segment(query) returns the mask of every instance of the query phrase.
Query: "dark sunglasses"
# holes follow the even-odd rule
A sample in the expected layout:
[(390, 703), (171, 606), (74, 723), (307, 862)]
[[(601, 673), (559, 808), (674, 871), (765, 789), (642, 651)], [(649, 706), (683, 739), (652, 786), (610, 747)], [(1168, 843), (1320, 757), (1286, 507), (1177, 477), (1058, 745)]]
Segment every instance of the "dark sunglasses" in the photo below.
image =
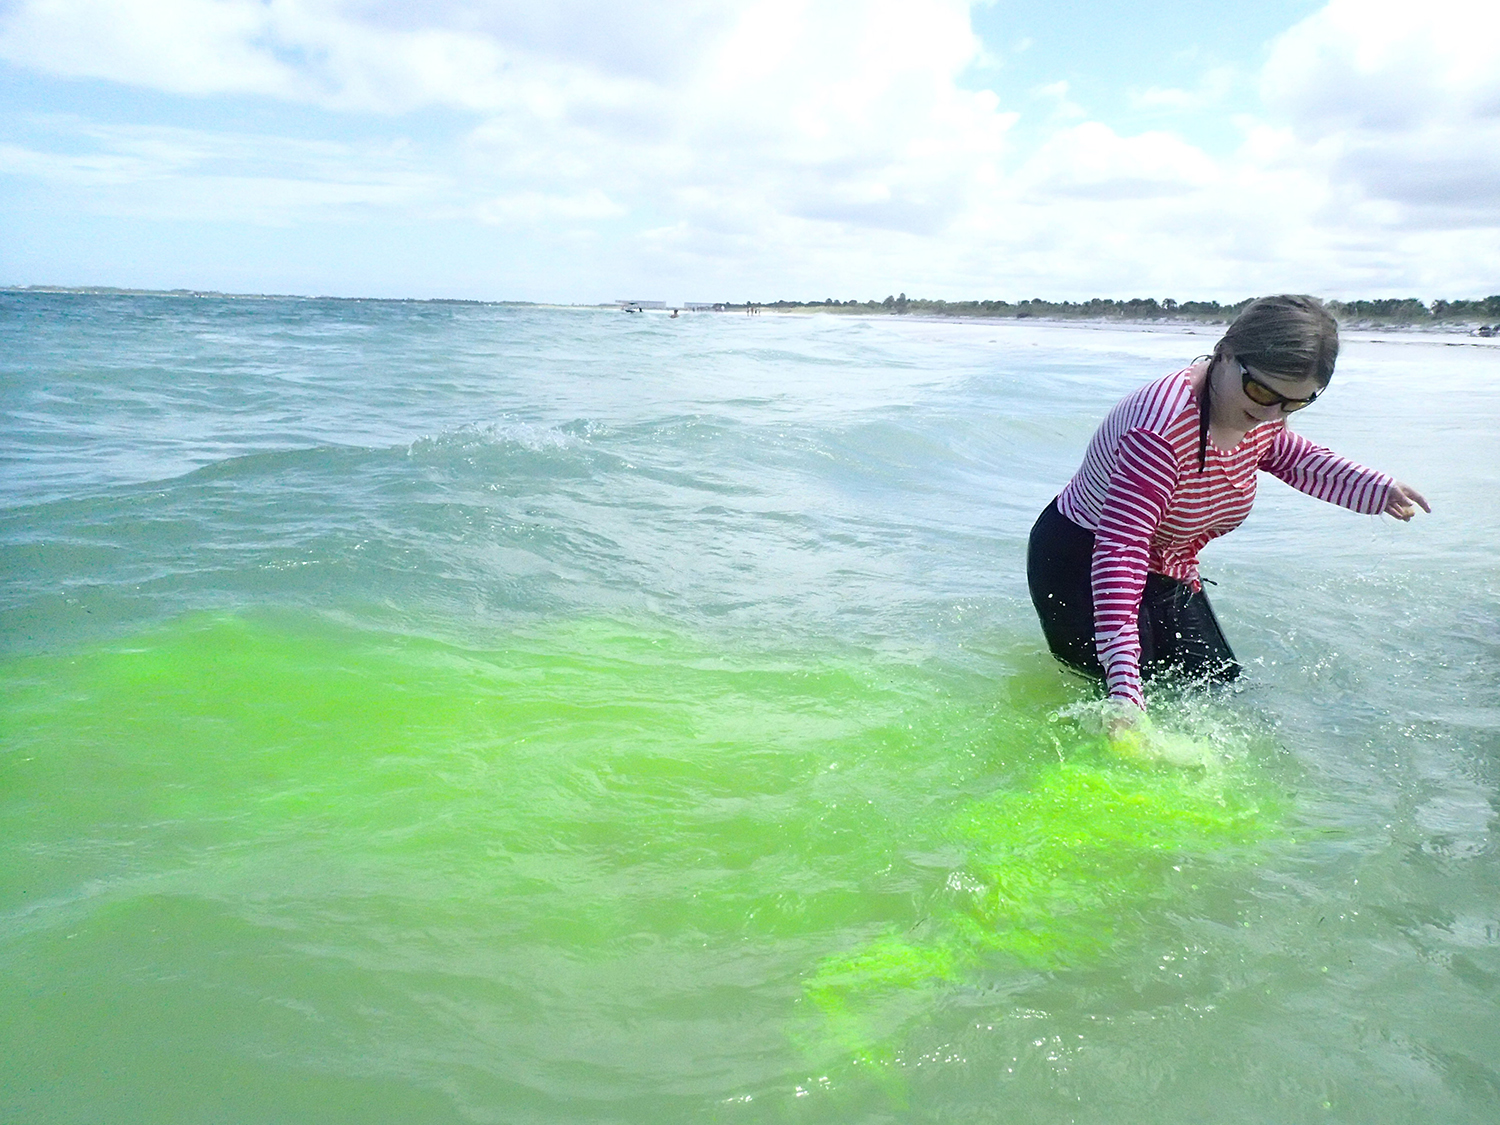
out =
[(1321, 395), (1321, 390), (1303, 398), (1291, 398), (1281, 394), (1254, 377), (1243, 361), (1236, 357), (1236, 361), (1241, 367), (1243, 392), (1253, 402), (1262, 406), (1280, 406), (1285, 413), (1297, 411), (1313, 403)]

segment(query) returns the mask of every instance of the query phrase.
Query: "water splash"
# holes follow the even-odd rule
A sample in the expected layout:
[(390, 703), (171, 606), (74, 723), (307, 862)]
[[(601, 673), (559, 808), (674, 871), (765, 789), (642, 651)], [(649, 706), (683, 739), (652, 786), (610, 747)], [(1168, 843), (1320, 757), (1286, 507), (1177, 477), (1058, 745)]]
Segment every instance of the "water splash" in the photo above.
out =
[[(1012, 715), (1007, 734), (1031, 742), (1030, 769), (995, 791), (959, 806), (941, 829), (958, 861), (942, 886), (932, 892), (920, 923), (901, 931), (890, 927), (852, 950), (827, 957), (804, 983), (804, 996), (821, 1018), (797, 1038), (825, 1070), (841, 1055), (899, 1104), (905, 1099), (901, 1047), (912, 1025), (940, 1002), (941, 994), (988, 972), (1047, 972), (1102, 962), (1136, 935), (1143, 919), (1165, 906), (1183, 882), (1181, 871), (1223, 862), (1245, 862), (1278, 832), (1278, 803), (1248, 753), (1247, 738), (1197, 700), (1178, 707), (1144, 739), (1123, 744), (1097, 732), (1097, 723), (1055, 725)], [(1089, 702), (1060, 709), (1053, 720), (1087, 719), (1098, 706)], [(1051, 761), (1042, 749), (1048, 742), (1058, 755)]]

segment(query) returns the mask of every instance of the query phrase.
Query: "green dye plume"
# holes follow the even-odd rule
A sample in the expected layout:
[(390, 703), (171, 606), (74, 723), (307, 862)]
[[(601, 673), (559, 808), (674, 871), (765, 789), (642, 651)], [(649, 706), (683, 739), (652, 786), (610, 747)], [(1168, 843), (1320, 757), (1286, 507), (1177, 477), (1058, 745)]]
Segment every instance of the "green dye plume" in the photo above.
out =
[[(570, 1041), (636, 1060), (640, 1044), (713, 1038), (722, 1058), (752, 1060), (725, 1082), (763, 1088), (765, 1062), (785, 1050), (790, 1000), (800, 993), (816, 1016), (800, 1043), (821, 1058), (888, 1063), (912, 1021), (992, 959), (1045, 970), (1100, 956), (1122, 938), (1121, 919), (1151, 909), (1171, 863), (1222, 854), (1268, 831), (1243, 770), (1182, 770), (1131, 764), (1049, 718), (1066, 699), (1050, 669), (1006, 680), (849, 651), (756, 652), (666, 630), (587, 620), (544, 623), (479, 646), (275, 617), (205, 616), (69, 654), (10, 658), (0, 670), (0, 969), (0, 1028), (37, 1057), (77, 1057), (65, 1095), (87, 1109), (94, 1074), (176, 1074), (180, 1090), (214, 1082), (228, 1059), (260, 1098), (285, 1077), (264, 1059), (305, 1059), (359, 1073), (375, 1058), (478, 1058), (498, 1074)], [(694, 1082), (692, 1054), (651, 1053), (655, 1085)], [(145, 1082), (142, 1107), (166, 1096)], [(127, 1095), (99, 1086), (98, 1105)]]
[[(1081, 738), (1065, 749), (1052, 737), (1062, 759), (1040, 765), (1002, 790), (960, 805), (944, 825), (943, 835), (962, 858), (919, 922), (901, 931), (890, 929), (848, 952), (827, 957), (804, 984), (804, 995), (823, 1018), (822, 1038), (836, 1044), (836, 1052), (864, 1066), (897, 1102), (903, 1096), (900, 1078), (890, 1073), (907, 1021), (932, 1007), (934, 989), (952, 988), (985, 965), (1043, 972), (1101, 961), (1131, 936), (1132, 924), (1165, 899), (1184, 866), (1239, 857), (1275, 832), (1275, 809), (1247, 763), (1216, 760), (1210, 767), (1188, 769), (1125, 759), (1102, 739)], [(817, 1032), (805, 1032), (800, 1040), (827, 1064), (828, 1053)]]

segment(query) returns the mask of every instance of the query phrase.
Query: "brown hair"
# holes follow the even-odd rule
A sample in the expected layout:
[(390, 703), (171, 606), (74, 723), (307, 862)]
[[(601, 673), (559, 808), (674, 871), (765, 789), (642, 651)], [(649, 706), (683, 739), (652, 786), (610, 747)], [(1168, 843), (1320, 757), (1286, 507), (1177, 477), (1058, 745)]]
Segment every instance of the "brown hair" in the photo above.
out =
[[(1329, 385), (1339, 349), (1337, 322), (1320, 301), (1311, 296), (1284, 294), (1259, 298), (1251, 302), (1236, 318), (1215, 347), (1210, 366), (1223, 360), (1228, 351), (1247, 365), (1293, 380), (1314, 378), (1320, 389)], [(1210, 412), (1210, 380), (1206, 380), (1199, 405), (1199, 470), (1205, 469)]]
[(1256, 299), (1238, 315), (1215, 348), (1214, 358), (1219, 360), (1227, 349), (1250, 366), (1293, 380), (1314, 378), (1321, 389), (1331, 381), (1339, 347), (1337, 323), (1320, 301), (1310, 296), (1283, 294)]

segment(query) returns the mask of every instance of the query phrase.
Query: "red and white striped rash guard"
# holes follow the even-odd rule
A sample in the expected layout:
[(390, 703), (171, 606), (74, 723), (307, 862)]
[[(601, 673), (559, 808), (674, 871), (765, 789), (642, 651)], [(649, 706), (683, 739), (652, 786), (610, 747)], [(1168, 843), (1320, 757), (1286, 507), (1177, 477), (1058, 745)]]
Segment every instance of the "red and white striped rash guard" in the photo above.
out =
[(1107, 416), (1089, 444), (1082, 466), (1056, 500), (1065, 517), (1096, 534), (1091, 573), (1096, 645), (1110, 696), (1145, 706), (1140, 680), (1139, 609), (1147, 571), (1182, 580), (1199, 590), (1198, 553), (1205, 544), (1242, 524), (1254, 503), (1257, 470), (1264, 470), (1309, 495), (1368, 515), (1383, 511), (1393, 478), (1345, 459), (1288, 430), (1284, 418), (1257, 425), (1231, 450), (1221, 451), (1209, 442), (1204, 470), (1198, 468), (1199, 404), (1191, 381), (1203, 368), (1190, 367), (1145, 386), (1123, 399)]

